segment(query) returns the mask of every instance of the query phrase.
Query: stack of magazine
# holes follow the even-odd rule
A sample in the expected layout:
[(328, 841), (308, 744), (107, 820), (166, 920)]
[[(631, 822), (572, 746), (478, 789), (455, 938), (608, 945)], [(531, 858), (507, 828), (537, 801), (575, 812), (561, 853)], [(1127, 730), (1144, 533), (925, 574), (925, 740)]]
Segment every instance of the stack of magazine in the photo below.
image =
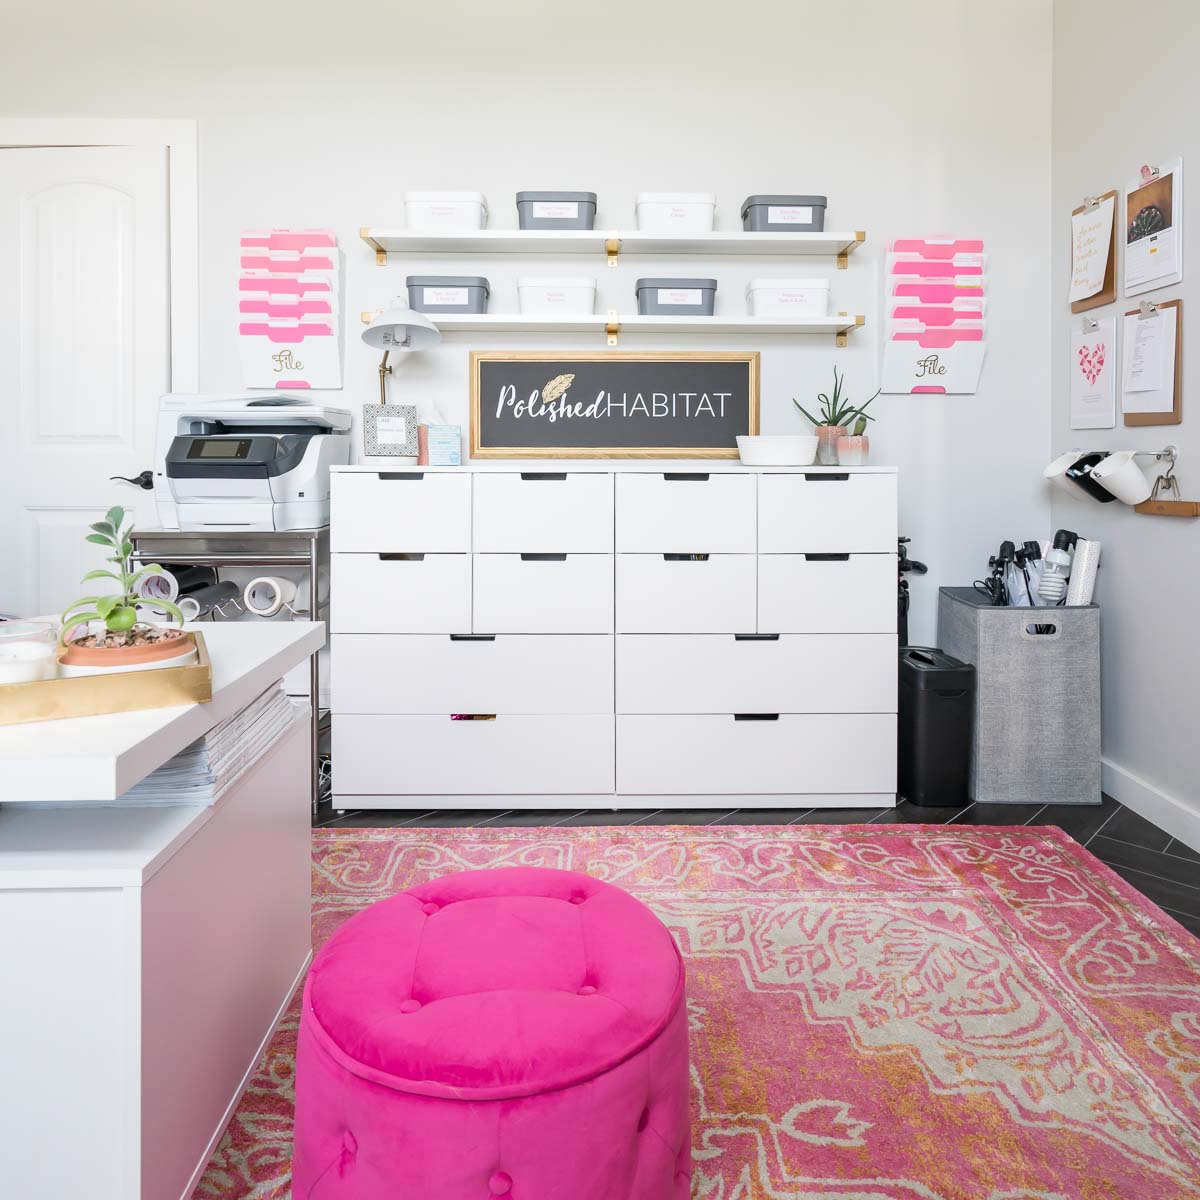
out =
[(217, 726), (126, 792), (121, 804), (156, 805), (211, 805), (286, 732), (298, 715), (297, 709), (277, 683), (236, 714)]

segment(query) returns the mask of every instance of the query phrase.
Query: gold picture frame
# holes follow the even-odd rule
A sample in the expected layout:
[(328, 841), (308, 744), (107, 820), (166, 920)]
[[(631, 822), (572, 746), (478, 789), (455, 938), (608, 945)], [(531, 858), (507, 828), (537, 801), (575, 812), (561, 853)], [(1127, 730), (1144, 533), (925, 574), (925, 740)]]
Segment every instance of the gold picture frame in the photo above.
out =
[(731, 351), (587, 351), (564, 352), (526, 351), (472, 351), (470, 357), (470, 457), (477, 459), (602, 459), (606, 458), (669, 459), (737, 459), (738, 447), (639, 447), (635, 446), (577, 447), (497, 447), (482, 445), (480, 413), (481, 393), (481, 365), (486, 362), (540, 362), (548, 364), (635, 361), (650, 363), (673, 362), (743, 362), (747, 367), (749, 435), (758, 435), (760, 407), (760, 353)]

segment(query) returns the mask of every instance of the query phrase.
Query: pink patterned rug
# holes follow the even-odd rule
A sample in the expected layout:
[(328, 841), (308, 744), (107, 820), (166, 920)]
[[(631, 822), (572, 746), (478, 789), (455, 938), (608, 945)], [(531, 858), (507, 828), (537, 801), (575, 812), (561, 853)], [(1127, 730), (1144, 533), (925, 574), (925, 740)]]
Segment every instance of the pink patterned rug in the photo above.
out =
[[(1200, 1195), (1200, 943), (1056, 828), (803, 826), (799, 827), (364, 830), (314, 832), (314, 944), (318, 947), (358, 908), (437, 875), (470, 868), (537, 864), (584, 871), (628, 889), (648, 903), (674, 932), (689, 964), (696, 1200), (1196, 1200)], [(284, 1200), (288, 1195), (297, 1001), (281, 1027), (195, 1194), (197, 1200)]]

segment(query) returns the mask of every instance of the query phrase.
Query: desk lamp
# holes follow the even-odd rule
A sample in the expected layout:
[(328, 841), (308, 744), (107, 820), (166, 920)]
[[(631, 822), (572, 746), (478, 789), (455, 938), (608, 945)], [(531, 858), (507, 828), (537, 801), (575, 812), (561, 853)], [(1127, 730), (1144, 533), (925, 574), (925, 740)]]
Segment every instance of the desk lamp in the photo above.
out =
[(441, 339), (440, 331), (429, 317), (409, 307), (398, 297), (390, 308), (376, 316), (363, 331), (362, 338), (367, 345), (384, 350), (379, 369), (380, 404), (363, 406), (364, 452), (369, 455), (417, 455), (417, 409), (412, 406), (387, 406), (386, 378), (393, 371), (388, 358), (392, 350), (409, 351), (435, 346)]

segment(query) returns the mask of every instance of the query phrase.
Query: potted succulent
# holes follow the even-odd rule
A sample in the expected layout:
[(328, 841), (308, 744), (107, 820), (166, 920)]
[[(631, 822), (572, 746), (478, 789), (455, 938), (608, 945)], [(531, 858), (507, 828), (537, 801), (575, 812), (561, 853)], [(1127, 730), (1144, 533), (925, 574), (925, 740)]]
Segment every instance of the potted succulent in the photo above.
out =
[(870, 448), (869, 438), (865, 432), (869, 418), (860, 414), (855, 422), (851, 433), (839, 436), (836, 441), (837, 461), (839, 465), (854, 466), (863, 466), (867, 461)]
[(149, 564), (135, 570), (130, 563), (132, 548), (124, 509), (118, 506), (109, 510), (104, 519), (91, 525), (86, 540), (113, 551), (107, 559), (115, 568), (90, 570), (80, 582), (104, 579), (115, 582), (118, 588), (109, 594), (85, 596), (75, 601), (63, 611), (59, 659), (64, 675), (98, 674), (182, 665), (195, 657), (195, 640), (181, 628), (185, 618), (177, 606), (157, 597), (154, 606), (177, 618), (180, 627), (140, 621), (137, 609), (140, 599), (137, 585), (145, 576), (163, 572), (160, 564)]
[(866, 409), (880, 393), (881, 388), (863, 404), (853, 404), (842, 392), (845, 382), (845, 373), (840, 375), (835, 364), (834, 369), (835, 382), (832, 396), (822, 393), (817, 395), (821, 403), (819, 419), (813, 416), (793, 397), (793, 402), (800, 411), (813, 425), (819, 440), (817, 460), (822, 465), (835, 465), (839, 463), (837, 440), (848, 435), (848, 424), (853, 418), (862, 422), (862, 427), (873, 418), (866, 415)]

